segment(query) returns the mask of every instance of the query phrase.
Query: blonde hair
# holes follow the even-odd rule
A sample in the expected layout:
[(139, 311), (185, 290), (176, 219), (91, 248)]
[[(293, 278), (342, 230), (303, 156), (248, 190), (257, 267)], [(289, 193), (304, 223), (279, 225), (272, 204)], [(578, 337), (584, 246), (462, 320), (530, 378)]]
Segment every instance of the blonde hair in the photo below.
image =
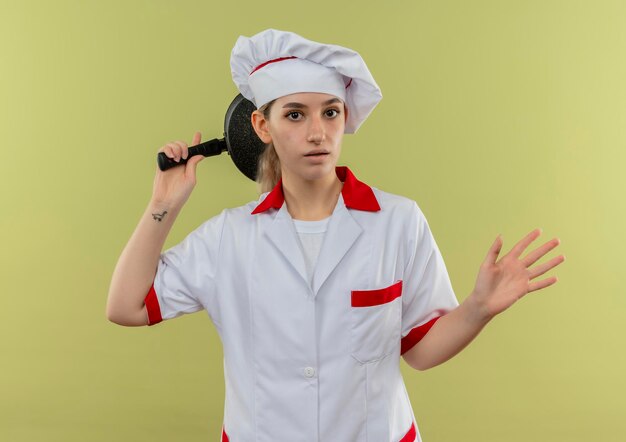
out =
[[(279, 158), (274, 147), (273, 142), (269, 142), (266, 146), (263, 152), (259, 157), (256, 180), (259, 193), (269, 192), (275, 187), (281, 177), (281, 167)], [(275, 100), (272, 100), (258, 109), (263, 113), (265, 119), (269, 121), (271, 107)]]

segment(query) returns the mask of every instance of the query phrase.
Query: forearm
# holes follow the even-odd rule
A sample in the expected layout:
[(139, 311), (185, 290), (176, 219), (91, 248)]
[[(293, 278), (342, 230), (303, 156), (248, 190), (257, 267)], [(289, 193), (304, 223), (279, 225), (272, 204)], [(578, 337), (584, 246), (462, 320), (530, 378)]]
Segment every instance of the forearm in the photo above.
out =
[(120, 257), (113, 273), (107, 300), (107, 317), (114, 322), (123, 322), (124, 318), (134, 314), (143, 308), (145, 297), (154, 279), (163, 245), (180, 209), (167, 204), (150, 201), (135, 230)]
[(478, 304), (471, 294), (455, 309), (438, 319), (425, 336), (413, 347), (403, 355), (406, 362), (414, 369), (423, 370), (436, 366), (448, 360), (457, 354), (471, 342), (491, 319)]

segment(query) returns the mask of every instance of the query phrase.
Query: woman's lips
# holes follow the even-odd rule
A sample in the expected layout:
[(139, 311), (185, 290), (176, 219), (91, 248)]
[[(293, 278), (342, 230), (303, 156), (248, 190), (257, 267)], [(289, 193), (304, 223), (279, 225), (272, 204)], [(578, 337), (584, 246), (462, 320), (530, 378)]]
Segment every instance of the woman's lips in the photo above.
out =
[(320, 154), (326, 154), (330, 153), (326, 150), (324, 149), (315, 149), (304, 155), (306, 156), (310, 156)]
[(326, 153), (323, 153), (321, 154), (313, 154), (305, 155), (305, 158), (314, 159), (323, 159), (330, 154)]

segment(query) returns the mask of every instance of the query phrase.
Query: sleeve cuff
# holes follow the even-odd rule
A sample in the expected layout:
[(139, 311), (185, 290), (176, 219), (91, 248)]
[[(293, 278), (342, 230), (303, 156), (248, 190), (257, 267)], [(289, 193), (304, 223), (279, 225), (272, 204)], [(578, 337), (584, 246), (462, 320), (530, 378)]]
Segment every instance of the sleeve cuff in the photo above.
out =
[(430, 329), (441, 316), (439, 316), (432, 319), (424, 324), (414, 328), (403, 338), (401, 340), (401, 356), (408, 351), (424, 337)]
[(149, 291), (144, 300), (146, 307), (148, 315), (148, 326), (154, 325), (162, 321), (161, 311), (156, 293), (154, 289), (154, 282), (151, 286)]

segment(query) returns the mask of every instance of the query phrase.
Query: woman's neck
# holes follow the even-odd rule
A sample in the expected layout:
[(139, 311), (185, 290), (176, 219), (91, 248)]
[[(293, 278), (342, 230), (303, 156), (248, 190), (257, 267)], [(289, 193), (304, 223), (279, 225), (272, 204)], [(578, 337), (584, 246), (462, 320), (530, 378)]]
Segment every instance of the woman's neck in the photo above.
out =
[(320, 180), (312, 181), (307, 181), (287, 176), (283, 176), (283, 192), (288, 211), (293, 219), (308, 221), (314, 221), (323, 219), (332, 215), (342, 189), (343, 184), (334, 172), (328, 176)]

